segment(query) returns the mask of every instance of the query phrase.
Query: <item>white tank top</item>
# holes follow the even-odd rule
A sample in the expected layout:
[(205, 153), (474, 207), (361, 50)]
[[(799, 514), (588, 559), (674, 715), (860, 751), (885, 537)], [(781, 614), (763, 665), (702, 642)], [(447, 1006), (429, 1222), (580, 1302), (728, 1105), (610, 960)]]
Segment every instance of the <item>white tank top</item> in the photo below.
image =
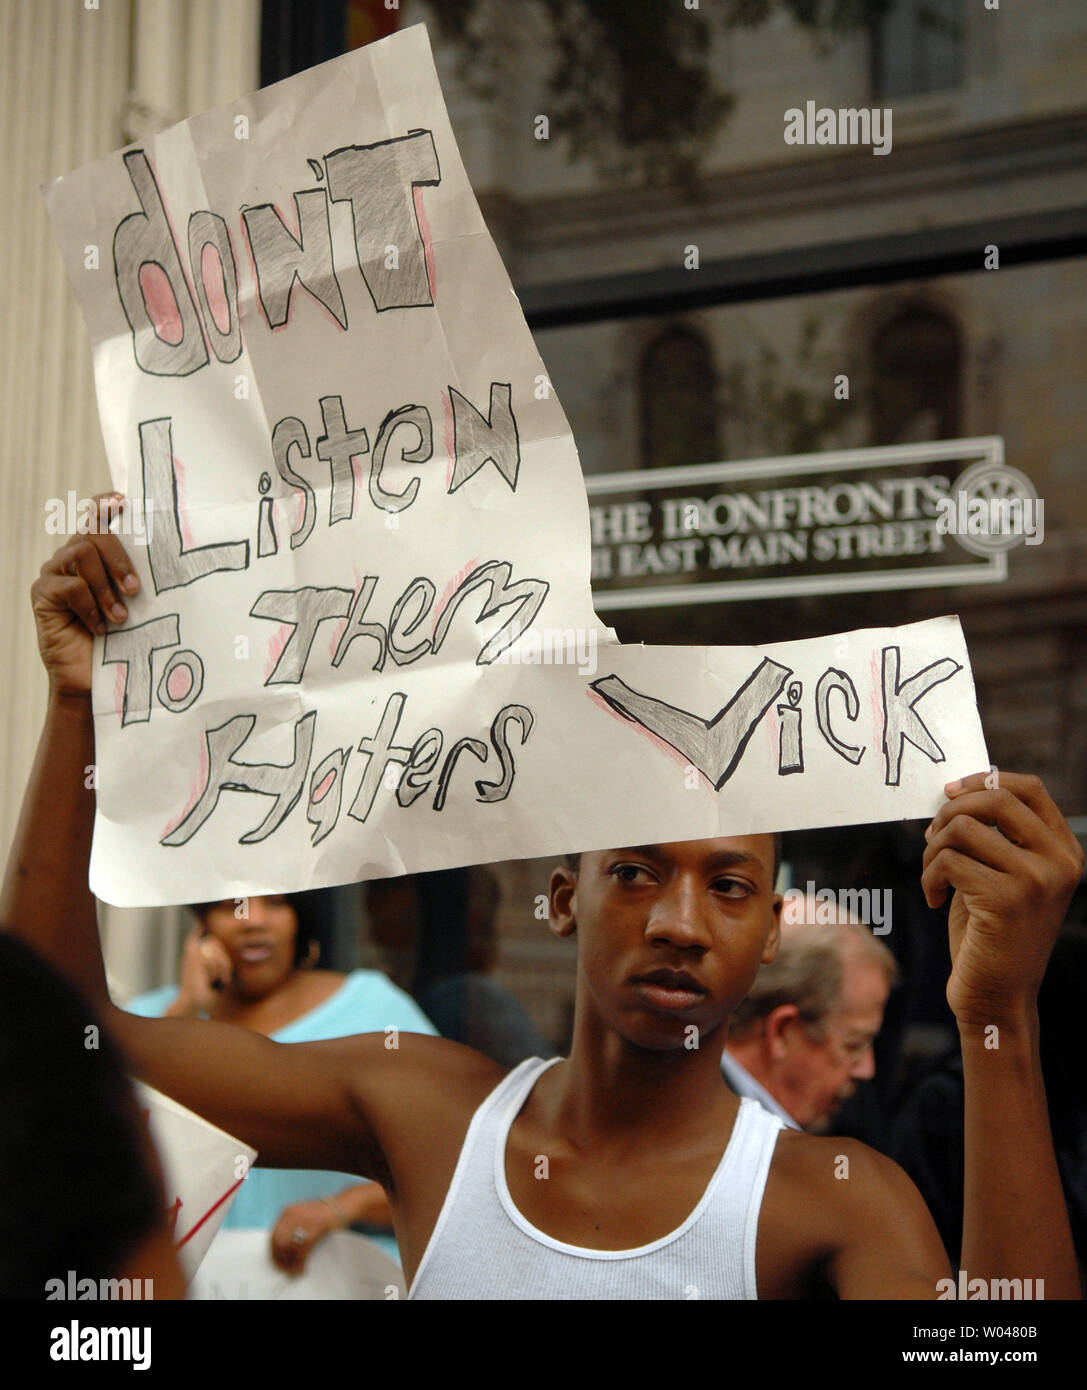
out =
[(648, 1244), (625, 1250), (598, 1250), (564, 1243), (535, 1228), (517, 1209), (508, 1190), (505, 1172), (506, 1136), (540, 1074), (559, 1060), (530, 1058), (505, 1077), (474, 1113), (442, 1208), (410, 1290), (409, 1298), (502, 1300), (756, 1299), (756, 1229), (763, 1193), (781, 1121), (750, 1098), (742, 1098), (729, 1143), (703, 1195), (689, 1216), (672, 1232)]

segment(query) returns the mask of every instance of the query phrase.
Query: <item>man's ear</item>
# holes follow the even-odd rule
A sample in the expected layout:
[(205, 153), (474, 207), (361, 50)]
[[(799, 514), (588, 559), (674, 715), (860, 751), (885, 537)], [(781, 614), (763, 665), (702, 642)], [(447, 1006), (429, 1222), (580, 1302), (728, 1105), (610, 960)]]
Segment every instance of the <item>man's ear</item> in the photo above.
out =
[(760, 962), (765, 965), (773, 962), (777, 955), (780, 944), (781, 916), (783, 904), (783, 895), (774, 893), (771, 904), (772, 924), (766, 941), (766, 945)]
[(576, 893), (578, 881), (578, 874), (566, 864), (559, 864), (552, 872), (549, 887), (549, 922), (551, 930), (559, 937), (571, 936), (576, 930)]
[(793, 1004), (782, 1004), (771, 1011), (764, 1019), (764, 1042), (771, 1058), (775, 1061), (784, 1061), (789, 1053), (791, 1040), (800, 1021), (800, 1015), (797, 1006)]

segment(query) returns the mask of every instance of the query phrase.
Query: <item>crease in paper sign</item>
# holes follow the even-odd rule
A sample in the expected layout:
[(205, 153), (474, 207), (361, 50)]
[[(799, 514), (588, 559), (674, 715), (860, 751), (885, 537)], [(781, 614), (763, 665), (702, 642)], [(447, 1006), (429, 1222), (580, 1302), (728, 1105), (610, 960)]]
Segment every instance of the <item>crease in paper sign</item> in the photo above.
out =
[[(95, 351), (99, 404), (114, 477), (140, 477), (135, 420), (166, 415), (176, 423), (188, 535), (206, 546), (249, 540), (247, 569), (213, 574), (155, 596), (144, 556), (145, 591), (130, 604), (130, 627), (176, 613), (181, 649), (199, 657), (206, 679), (192, 705), (163, 678), (170, 650), (149, 653), (150, 717), (121, 726), (100, 643), (95, 644), (96, 743), (102, 765), (91, 882), (106, 901), (149, 904), (288, 890), (510, 858), (530, 858), (614, 844), (932, 815), (948, 778), (988, 766), (961, 629), (955, 619), (852, 634), (849, 662), (831, 638), (739, 648), (625, 647), (592, 610), (590, 507), (576, 446), (557, 394), (535, 401), (536, 376), (549, 377), (472, 192), (444, 110), (424, 29), (415, 27), (253, 98), (251, 140), (236, 153), (206, 125), (207, 163), (196, 124), (182, 138), (146, 142), (172, 189), (170, 210), (181, 224), (195, 195), (233, 231), (258, 177), (263, 201), (285, 208), (311, 156), (431, 132), (441, 182), (414, 188), (405, 210), (422, 245), (430, 304), (379, 307), (353, 238), (356, 203), (329, 211), (333, 268), (353, 309), (347, 331), (324, 315), (290, 315), (282, 331), (263, 320), (254, 270), (238, 252), (238, 303), (252, 416), (216, 433), (226, 406), (222, 365), (211, 360), (186, 379), (144, 378), (123, 335), (96, 336), (97, 317), (116, 308), (77, 279)], [(451, 472), (444, 485), (425, 460), (387, 458), (395, 488), (414, 475), (421, 485), (394, 526), (367, 504), (365, 470), (352, 460), (352, 520), (342, 528), (333, 517), (331, 468), (318, 467), (314, 401), (346, 391), (344, 364), (357, 362), (367, 403), (430, 401), (431, 459), (444, 447)], [(714, 792), (715, 726), (763, 658), (787, 666), (799, 685), (805, 768), (781, 776), (775, 706), (761, 713)], [(899, 647), (902, 681), (945, 657), (962, 668), (926, 704), (894, 711), (901, 729), (928, 712), (940, 760), (906, 745), (901, 786), (886, 783), (871, 733), (885, 697), (876, 679), (886, 647)], [(450, 488), (456, 456), (450, 387), (484, 413), (495, 382), (509, 382), (521, 462), (514, 481), (488, 463)], [(268, 464), (273, 423), (289, 416), (302, 420), (309, 452), (294, 459), (318, 509), (302, 546), (292, 548), (281, 523), (308, 497), (282, 476), (273, 497), (279, 547), (258, 553), (256, 475)], [(70, 266), (89, 225), (108, 229), (133, 211), (130, 184), (111, 207), (83, 170), (54, 187), (49, 203)], [(863, 703), (867, 757), (848, 768), (818, 727), (816, 679), (827, 666), (846, 669)], [(597, 669), (590, 675), (552, 646), (524, 640), (531, 630), (591, 630)], [(255, 716), (250, 732), (221, 766), (207, 766), (207, 734), (238, 715)], [(189, 839), (163, 844), (163, 823), (184, 827), (197, 785), (216, 803)], [(256, 602), (276, 589), (294, 594), (313, 631)], [(298, 588), (340, 589), (353, 600), (345, 617), (342, 597), (305, 609)], [(505, 591), (469, 584), (482, 567), (510, 565)], [(479, 661), (501, 633), (516, 662)], [(837, 705), (830, 716), (847, 742), (853, 728)], [(260, 836), (273, 794), (284, 814)], [(592, 684), (610, 677), (611, 704)], [(688, 736), (707, 748), (693, 761)]]

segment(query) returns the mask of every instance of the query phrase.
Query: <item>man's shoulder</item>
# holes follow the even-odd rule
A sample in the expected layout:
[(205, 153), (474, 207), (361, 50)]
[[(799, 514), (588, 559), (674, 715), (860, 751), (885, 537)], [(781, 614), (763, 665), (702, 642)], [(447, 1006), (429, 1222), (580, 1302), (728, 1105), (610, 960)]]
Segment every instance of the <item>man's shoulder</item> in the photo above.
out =
[(788, 1129), (781, 1131), (765, 1188), (771, 1214), (792, 1222), (827, 1254), (888, 1223), (916, 1219), (920, 1210), (928, 1213), (913, 1181), (895, 1161), (858, 1140)]
[(836, 1136), (817, 1135), (784, 1127), (779, 1137), (770, 1172), (782, 1181), (802, 1183), (808, 1191), (821, 1190), (831, 1197), (849, 1190), (842, 1185), (855, 1180), (867, 1188), (898, 1184), (900, 1179), (908, 1183), (909, 1179), (897, 1163), (860, 1140)]
[(857, 1139), (812, 1135), (799, 1130), (781, 1130), (767, 1182), (766, 1197), (771, 1216), (777, 1210), (788, 1220), (796, 1220), (807, 1226), (814, 1237), (829, 1248), (840, 1244), (849, 1234), (873, 1220), (884, 1220), (904, 1208), (911, 1209), (918, 1195), (910, 1178), (896, 1162)]
[(393, 1093), (411, 1106), (422, 1101), (422, 1108), (462, 1108), (466, 1103), (476, 1107), (509, 1075), (509, 1070), (474, 1049), (438, 1036), (391, 1029), (384, 1033), (373, 1033), (342, 1041), (346, 1046), (366, 1051), (365, 1066), (360, 1067), (357, 1077), (360, 1088), (370, 1092)]
[(811, 1297), (811, 1280), (832, 1266), (844, 1251), (870, 1246), (873, 1240), (886, 1239), (894, 1243), (900, 1230), (930, 1219), (912, 1182), (897, 1163), (860, 1141), (783, 1129), (779, 1135), (765, 1190), (759, 1228), (759, 1281), (769, 1297)]
[(370, 1045), (368, 1054), (359, 1056), (352, 1083), (356, 1105), (376, 1131), (397, 1191), (430, 1204), (435, 1200), (434, 1219), (476, 1111), (511, 1072), (475, 1050), (441, 1037), (401, 1032), (397, 1047), (386, 1050), (382, 1042), (371, 1037), (360, 1041)]

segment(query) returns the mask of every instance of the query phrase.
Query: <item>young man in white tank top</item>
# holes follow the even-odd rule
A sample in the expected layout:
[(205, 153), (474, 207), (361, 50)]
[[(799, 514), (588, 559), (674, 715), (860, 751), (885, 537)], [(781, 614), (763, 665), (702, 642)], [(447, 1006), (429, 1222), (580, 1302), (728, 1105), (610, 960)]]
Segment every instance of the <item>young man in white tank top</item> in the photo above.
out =
[[(95, 805), (83, 772), (95, 759), (90, 705), (91, 633), (119, 620), (133, 570), (116, 536), (76, 537), (57, 552), (33, 587), (35, 618), (52, 697), (12, 854), (1, 919), (83, 987), (145, 1080), (255, 1147), (264, 1165), (354, 1172), (387, 1188), (413, 1294), (440, 1297), (803, 1297), (823, 1283), (845, 1298), (936, 1298), (950, 1273), (938, 1233), (914, 1186), (895, 1164), (859, 1143), (786, 1131), (726, 1088), (718, 1068), (728, 1017), (776, 946), (780, 900), (773, 895), (774, 839), (757, 835), (595, 852), (553, 873), (550, 893), (551, 927), (579, 944), (575, 1026), (570, 1058), (548, 1065), (528, 1063), (511, 1076), (482, 1055), (439, 1038), (377, 1034), (292, 1046), (214, 1022), (129, 1016), (108, 1002), (87, 870)], [(921, 883), (934, 908), (951, 892), (949, 1001), (960, 1025), (966, 1090), (963, 1267), (972, 1278), (1043, 1279), (1046, 1298), (1079, 1297), (1075, 1258), (1052, 1147), (1038, 1057), (1036, 994), (1055, 937), (1082, 868), (1084, 853), (1043, 786), (1032, 776), (978, 774), (953, 787), (929, 829)]]

